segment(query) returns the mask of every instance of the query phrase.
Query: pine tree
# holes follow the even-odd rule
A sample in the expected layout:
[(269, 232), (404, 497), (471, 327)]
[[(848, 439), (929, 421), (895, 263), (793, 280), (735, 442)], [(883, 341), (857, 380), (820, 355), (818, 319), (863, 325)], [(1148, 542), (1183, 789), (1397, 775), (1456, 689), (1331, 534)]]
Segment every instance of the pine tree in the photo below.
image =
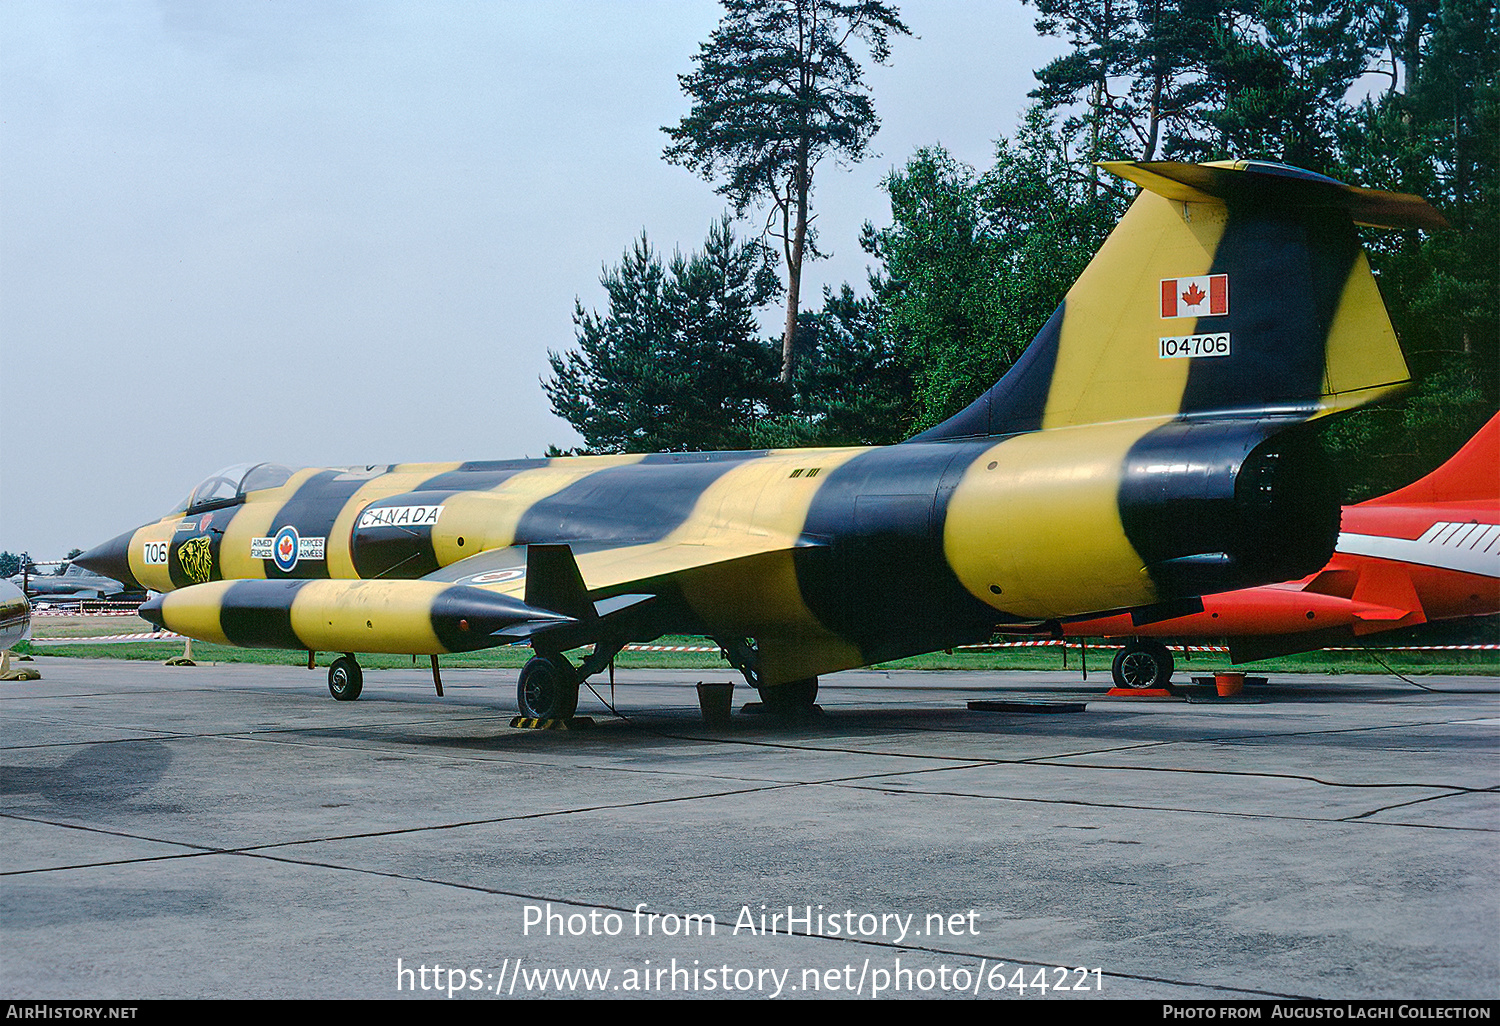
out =
[(1007, 371), (1045, 322), (1123, 212), (1127, 194), (1118, 186), (1077, 173), (1042, 111), (1035, 110), (1015, 139), (999, 141), (995, 164), (982, 175), (948, 155), (941, 147), (924, 148), (885, 182), (892, 206), (892, 226), (878, 232), (866, 226), (867, 247), (883, 262), (883, 273), (876, 281), (882, 328), (901, 353), (913, 381), (913, 428), (922, 431), (959, 411)]
[(791, 383), (792, 411), (762, 421), (755, 430), (755, 447), (774, 448), (895, 444), (911, 434), (911, 374), (893, 339), (881, 329), (881, 309), (872, 297), (858, 297), (846, 282), (837, 293), (825, 286), (821, 311), (802, 313), (799, 318), (798, 359)]
[(887, 63), (891, 34), (910, 34), (894, 6), (873, 0), (846, 3), (829, 0), (724, 0), (725, 16), (694, 59), (695, 70), (679, 80), (693, 107), (675, 128), (664, 129), (672, 141), (663, 155), (710, 180), (724, 179), (718, 189), (741, 216), (754, 206), (768, 205), (766, 232), (781, 242), (787, 270), (786, 313), (780, 381), (790, 383), (794, 361), (803, 263), (818, 253), (810, 208), (815, 168), (831, 153), (851, 162), (861, 159), (879, 124), (860, 65), (851, 52), (851, 42), (860, 41), (876, 63)]
[(1500, 407), (1500, 191), (1500, 15), (1488, 0), (1430, 0), (1377, 5), (1385, 56), (1377, 66), (1390, 76), (1388, 88), (1365, 100), (1338, 123), (1341, 176), (1365, 186), (1419, 194), (1429, 199), (1450, 222), (1450, 231), (1371, 232), (1365, 240), (1383, 293), (1417, 384), (1407, 399), (1342, 418), (1325, 433), (1325, 444), (1350, 470), (1351, 498), (1366, 498), (1406, 483), (1441, 464)]
[(726, 218), (712, 226), (702, 251), (686, 257), (676, 253), (665, 265), (643, 234), (601, 278), (609, 303), (603, 315), (575, 303), (576, 351), (548, 353), (554, 377), (542, 381), (555, 413), (573, 424), (590, 452), (641, 452), (742, 447), (756, 422), (769, 414), (779, 397), (775, 382), (775, 347), (757, 336), (756, 310), (775, 299), (780, 288), (771, 251), (761, 243), (737, 241)]

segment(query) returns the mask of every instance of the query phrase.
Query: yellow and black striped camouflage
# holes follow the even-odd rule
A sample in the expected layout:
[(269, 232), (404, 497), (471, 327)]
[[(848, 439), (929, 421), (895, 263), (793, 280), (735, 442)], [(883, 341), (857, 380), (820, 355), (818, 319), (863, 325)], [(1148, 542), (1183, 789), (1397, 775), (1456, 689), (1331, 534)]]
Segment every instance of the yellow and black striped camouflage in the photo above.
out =
[[(655, 596), (609, 624), (619, 641), (685, 632), (743, 644), (756, 683), (767, 686), (988, 637), (998, 626), (1041, 630), (1066, 618), (1119, 610), (1165, 610), (1203, 594), (1314, 573), (1331, 554), (1338, 529), (1338, 495), (1306, 424), (1390, 395), (1407, 383), (1407, 368), (1357, 236), (1355, 222), (1436, 228), (1440, 220), (1421, 199), (1358, 190), (1294, 169), (1251, 163), (1200, 166), (1164, 163), (1108, 165), (1145, 189), (1012, 371), (959, 415), (906, 442), (887, 447), (607, 456), (254, 472), (243, 487), (123, 535), (78, 562), (162, 593), (161, 622), (188, 636), (237, 645), (436, 654), (549, 635), (586, 645), (593, 614), (544, 604), (551, 583), (528, 575), (528, 546), (568, 546), (590, 602), (623, 595)], [(556, 615), (529, 627), (494, 626), (532, 608)], [(478, 592), (513, 601), (487, 613)]]

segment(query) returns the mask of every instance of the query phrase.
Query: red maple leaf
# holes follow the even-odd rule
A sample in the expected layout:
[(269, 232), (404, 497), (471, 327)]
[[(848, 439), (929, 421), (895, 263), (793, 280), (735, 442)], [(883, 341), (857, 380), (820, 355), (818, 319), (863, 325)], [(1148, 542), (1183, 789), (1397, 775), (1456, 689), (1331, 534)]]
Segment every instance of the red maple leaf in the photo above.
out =
[(1202, 302), (1208, 295), (1199, 289), (1196, 283), (1193, 283), (1181, 296), (1184, 303), (1189, 306), (1196, 306)]

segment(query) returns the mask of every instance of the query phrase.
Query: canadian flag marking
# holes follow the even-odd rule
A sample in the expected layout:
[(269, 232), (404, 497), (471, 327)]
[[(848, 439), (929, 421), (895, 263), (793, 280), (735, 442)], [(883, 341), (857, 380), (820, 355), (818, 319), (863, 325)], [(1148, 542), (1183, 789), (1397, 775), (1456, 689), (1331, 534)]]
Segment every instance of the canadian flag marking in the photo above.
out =
[(1161, 315), (1163, 319), (1183, 317), (1220, 316), (1229, 314), (1229, 282), (1227, 274), (1214, 274), (1161, 280)]

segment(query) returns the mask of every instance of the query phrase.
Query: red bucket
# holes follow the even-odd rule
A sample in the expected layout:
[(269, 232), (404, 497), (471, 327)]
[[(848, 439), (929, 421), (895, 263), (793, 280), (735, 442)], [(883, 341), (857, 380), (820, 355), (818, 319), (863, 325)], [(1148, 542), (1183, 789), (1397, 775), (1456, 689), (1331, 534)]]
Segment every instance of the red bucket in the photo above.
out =
[(1223, 671), (1215, 673), (1215, 683), (1219, 697), (1228, 697), (1239, 694), (1244, 686), (1246, 674), (1242, 672)]

